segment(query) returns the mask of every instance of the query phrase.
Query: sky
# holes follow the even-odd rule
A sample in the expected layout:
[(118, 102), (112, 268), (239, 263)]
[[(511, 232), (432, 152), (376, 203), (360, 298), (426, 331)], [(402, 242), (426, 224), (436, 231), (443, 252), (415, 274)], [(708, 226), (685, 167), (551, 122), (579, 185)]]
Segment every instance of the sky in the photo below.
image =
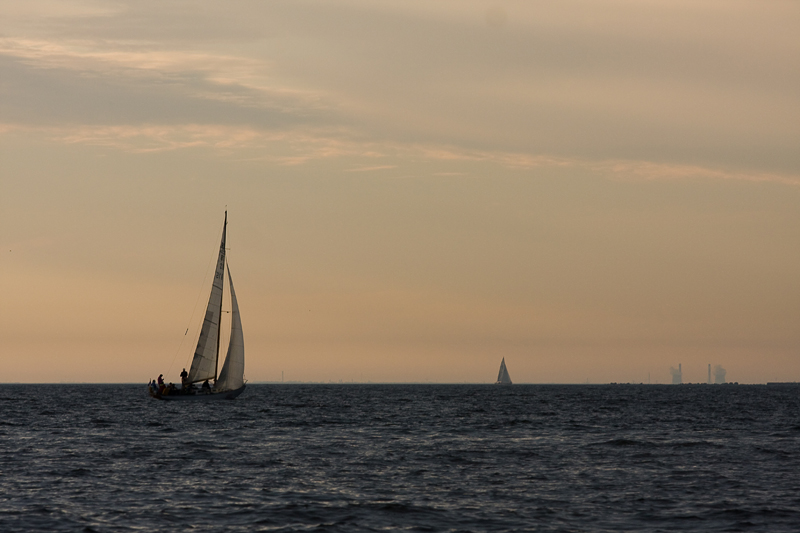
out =
[(145, 382), (161, 373), (171, 381), (191, 362), (226, 208), (228, 213), (228, 257), (242, 312), (248, 380), (491, 383), (503, 357), (515, 383), (671, 382), (670, 368), (682, 365), (684, 382), (706, 382), (708, 364), (723, 366), (730, 382), (800, 381), (800, 3), (792, 1), (415, 1), (0, 1), (0, 356), (4, 382)]

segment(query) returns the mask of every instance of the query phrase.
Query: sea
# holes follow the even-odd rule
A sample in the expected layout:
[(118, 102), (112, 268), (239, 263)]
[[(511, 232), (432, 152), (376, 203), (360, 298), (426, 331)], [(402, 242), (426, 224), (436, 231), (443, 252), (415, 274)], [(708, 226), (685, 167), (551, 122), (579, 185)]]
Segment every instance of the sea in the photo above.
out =
[(150, 532), (167, 531), (229, 532), (246, 531), (374, 532), (379, 531), (465, 532), (536, 531), (551, 532), (800, 531), (800, 387), (755, 385), (536, 385), (252, 384), (237, 400), (205, 403), (157, 401), (148, 397), (144, 385), (7, 385), (0, 385), (0, 531)]

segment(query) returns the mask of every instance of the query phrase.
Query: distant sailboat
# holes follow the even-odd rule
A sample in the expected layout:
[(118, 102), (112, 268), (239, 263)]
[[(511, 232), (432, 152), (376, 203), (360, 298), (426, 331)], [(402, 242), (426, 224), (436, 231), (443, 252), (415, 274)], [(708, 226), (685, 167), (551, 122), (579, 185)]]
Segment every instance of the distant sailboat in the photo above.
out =
[[(157, 399), (168, 400), (196, 400), (233, 399), (242, 393), (246, 387), (244, 377), (244, 344), (242, 327), (238, 304), (229, 267), (228, 274), (232, 310), (230, 342), (222, 369), (218, 372), (218, 366), (224, 279), (226, 260), (226, 245), (227, 211), (226, 214), (217, 264), (205, 316), (188, 376), (180, 389), (169, 390), (162, 387), (149, 387), (150, 395)], [(196, 389), (193, 384), (215, 380), (214, 387)]]
[(495, 384), (500, 385), (511, 385), (512, 383), (503, 357), (500, 367), (499, 371), (498, 378)]

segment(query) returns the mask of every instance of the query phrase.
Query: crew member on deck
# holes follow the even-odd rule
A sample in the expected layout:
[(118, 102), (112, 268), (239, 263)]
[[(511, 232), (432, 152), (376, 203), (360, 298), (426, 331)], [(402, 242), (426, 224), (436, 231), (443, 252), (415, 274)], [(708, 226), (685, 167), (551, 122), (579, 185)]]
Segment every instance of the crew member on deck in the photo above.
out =
[(205, 380), (202, 386), (202, 390), (205, 391), (210, 391), (210, 387), (209, 382), (208, 380)]
[(184, 368), (180, 375), (182, 388), (185, 388), (187, 384), (188, 374), (185, 368)]

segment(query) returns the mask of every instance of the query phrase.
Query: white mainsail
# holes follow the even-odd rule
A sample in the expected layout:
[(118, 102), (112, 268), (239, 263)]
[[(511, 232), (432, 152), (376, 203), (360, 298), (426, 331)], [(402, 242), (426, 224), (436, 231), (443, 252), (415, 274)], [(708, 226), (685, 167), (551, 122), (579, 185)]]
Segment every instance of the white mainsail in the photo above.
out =
[(231, 330), (231, 335), (226, 357), (225, 361), (216, 384), (216, 389), (220, 391), (233, 390), (237, 389), (244, 384), (244, 348), (243, 333), (238, 304), (229, 267), (228, 268), (228, 274), (231, 298), (232, 311)]
[(509, 385), (512, 384), (510, 377), (505, 364), (504, 358), (503, 357), (500, 367), (498, 377), (496, 384), (505, 384)]
[(227, 217), (226, 213), (218, 259), (210, 296), (203, 324), (188, 377), (188, 381), (192, 383), (212, 379), (216, 376), (219, 345), (219, 338), (223, 289)]

